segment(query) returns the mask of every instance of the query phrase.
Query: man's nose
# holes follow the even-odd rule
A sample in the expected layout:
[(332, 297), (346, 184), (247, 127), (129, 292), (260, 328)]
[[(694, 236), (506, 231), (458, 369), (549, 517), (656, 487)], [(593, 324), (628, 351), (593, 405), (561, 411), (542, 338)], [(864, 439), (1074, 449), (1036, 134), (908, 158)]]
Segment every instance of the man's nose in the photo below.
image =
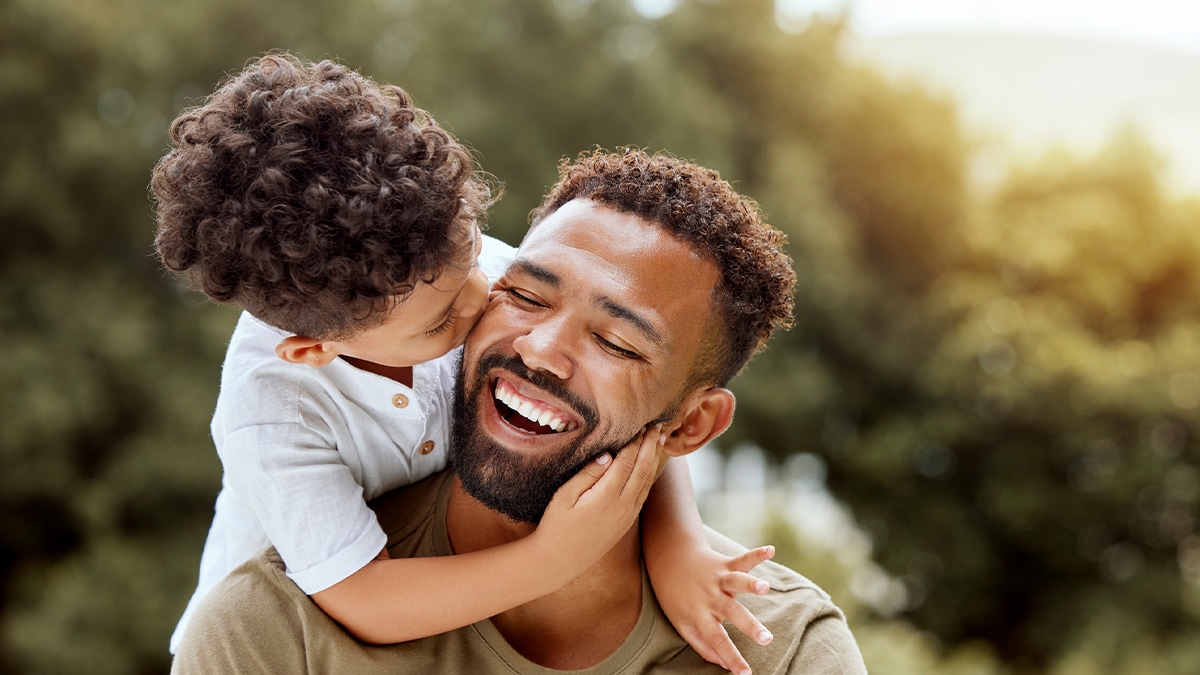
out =
[(573, 343), (569, 336), (569, 323), (565, 317), (559, 316), (543, 320), (530, 327), (526, 332), (513, 340), (513, 348), (528, 368), (545, 371), (562, 380), (570, 378), (573, 372), (573, 362), (568, 353)]

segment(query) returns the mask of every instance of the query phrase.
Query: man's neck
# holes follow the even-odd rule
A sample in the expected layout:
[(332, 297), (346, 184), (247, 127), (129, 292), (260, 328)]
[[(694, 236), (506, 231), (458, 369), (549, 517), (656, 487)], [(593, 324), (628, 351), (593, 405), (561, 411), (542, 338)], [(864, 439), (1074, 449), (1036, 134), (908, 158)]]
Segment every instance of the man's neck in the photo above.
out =
[[(627, 535), (592, 567), (558, 591), (495, 616), (491, 621), (511, 646), (528, 659), (545, 667), (566, 670), (584, 669), (602, 661), (618, 649), (637, 623), (642, 604), (642, 576), (638, 527), (633, 527)], [(456, 477), (449, 498), (446, 521), (448, 534), (455, 553), (465, 553), (499, 545), (528, 535), (535, 526), (515, 522), (488, 508), (465, 492)]]

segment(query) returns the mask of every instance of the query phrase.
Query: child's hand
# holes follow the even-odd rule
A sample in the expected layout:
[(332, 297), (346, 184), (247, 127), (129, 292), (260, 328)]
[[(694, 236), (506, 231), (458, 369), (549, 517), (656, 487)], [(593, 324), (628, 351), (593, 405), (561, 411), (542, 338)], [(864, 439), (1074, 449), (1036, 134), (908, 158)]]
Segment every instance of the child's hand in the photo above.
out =
[(654, 577), (653, 584), (659, 602), (675, 629), (702, 658), (740, 675), (749, 674), (751, 669), (725, 630), (722, 622), (728, 620), (739, 630), (760, 645), (768, 644), (772, 638), (771, 633), (735, 597), (738, 593), (766, 594), (770, 588), (768, 582), (749, 575), (748, 571), (774, 555), (774, 546), (759, 547), (733, 558), (722, 555), (705, 546), (684, 551), (664, 568), (669, 571)]
[(615, 458), (605, 455), (588, 465), (557, 490), (533, 536), (544, 538), (549, 549), (559, 554), (567, 552), (574, 572), (571, 578), (585, 570), (612, 548), (634, 525), (657, 473), (659, 451), (664, 437), (660, 426), (644, 430), (640, 436), (620, 451)]

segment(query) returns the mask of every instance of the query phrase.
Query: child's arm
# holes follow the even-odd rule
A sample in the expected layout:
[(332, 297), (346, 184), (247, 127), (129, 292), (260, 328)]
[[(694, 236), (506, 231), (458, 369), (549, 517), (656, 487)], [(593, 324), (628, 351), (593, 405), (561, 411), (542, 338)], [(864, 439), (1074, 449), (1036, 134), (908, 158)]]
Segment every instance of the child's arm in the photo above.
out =
[(606, 463), (592, 462), (557, 491), (538, 528), (527, 537), (496, 547), (458, 555), (424, 558), (388, 559), (385, 552), (345, 580), (311, 596), (318, 606), (357, 638), (368, 643), (394, 643), (430, 636), (471, 624), (558, 590), (591, 566), (633, 526), (655, 476), (661, 431), (652, 428)]
[(770, 584), (747, 574), (748, 570), (773, 556), (775, 548), (768, 546), (751, 550), (735, 558), (730, 558), (713, 551), (706, 539), (691, 486), (690, 475), (684, 458), (673, 457), (650, 492), (642, 516), (642, 545), (647, 567), (655, 593), (666, 615), (679, 634), (706, 660), (739, 674), (750, 673), (749, 666), (729, 637), (721, 622), (727, 620), (757, 643), (765, 645), (771, 641), (771, 633), (734, 597), (739, 593), (766, 594)]

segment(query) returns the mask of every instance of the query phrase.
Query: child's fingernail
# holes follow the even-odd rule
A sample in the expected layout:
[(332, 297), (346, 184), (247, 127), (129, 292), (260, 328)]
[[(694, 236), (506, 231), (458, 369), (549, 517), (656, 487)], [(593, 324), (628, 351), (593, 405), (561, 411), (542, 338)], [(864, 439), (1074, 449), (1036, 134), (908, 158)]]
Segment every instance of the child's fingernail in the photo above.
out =
[(763, 645), (768, 644), (773, 638), (772, 634), (768, 631), (765, 630), (760, 632), (757, 637), (758, 642)]
[(597, 457), (595, 461), (601, 465), (607, 465), (611, 460), (611, 456), (606, 453)]
[(760, 594), (763, 594), (769, 591), (769, 583), (761, 580), (755, 583), (755, 591)]

